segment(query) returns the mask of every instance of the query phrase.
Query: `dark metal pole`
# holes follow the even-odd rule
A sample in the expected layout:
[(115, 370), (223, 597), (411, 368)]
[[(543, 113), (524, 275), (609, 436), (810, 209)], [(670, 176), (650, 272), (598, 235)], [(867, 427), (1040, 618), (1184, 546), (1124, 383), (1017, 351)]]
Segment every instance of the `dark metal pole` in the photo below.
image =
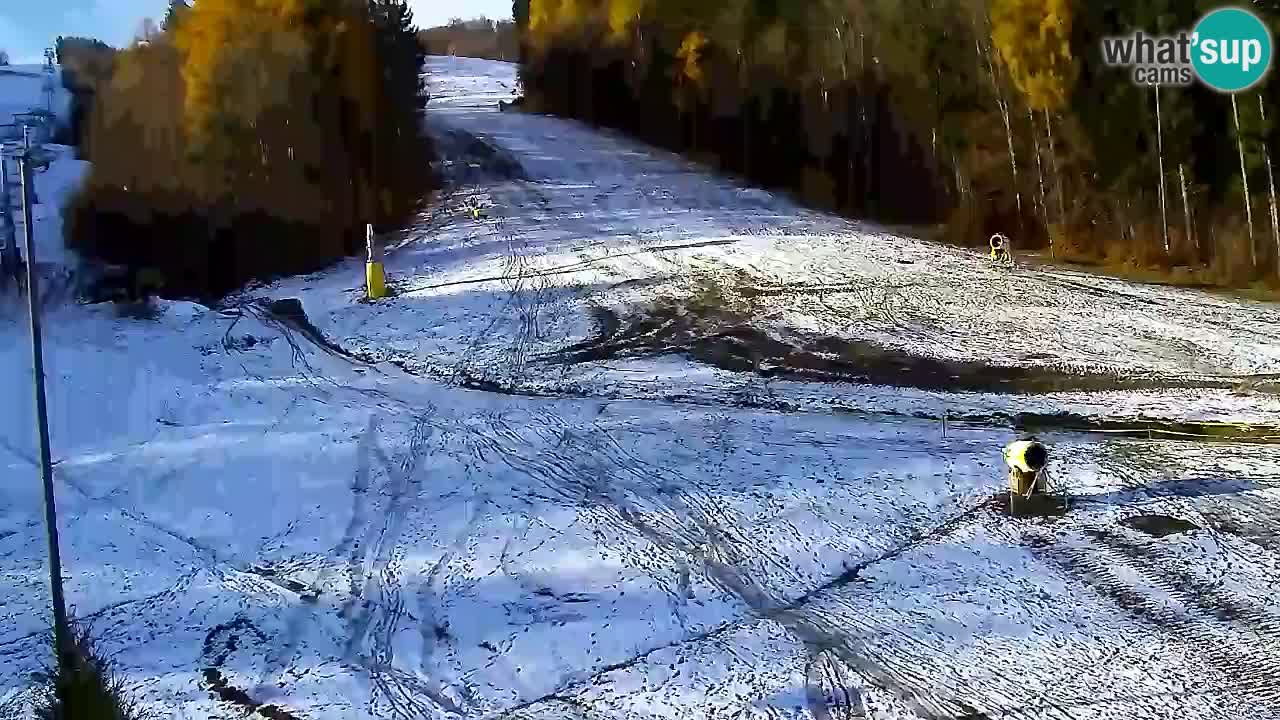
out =
[(32, 349), (32, 358), (40, 458), (40, 470), (43, 487), (52, 603), (54, 618), (55, 649), (60, 668), (71, 646), (62, 580), (46, 400), (38, 301), (38, 277), (34, 253), (32, 198), (32, 181), (29, 155), (25, 152), (18, 160), (21, 179), (28, 303)]

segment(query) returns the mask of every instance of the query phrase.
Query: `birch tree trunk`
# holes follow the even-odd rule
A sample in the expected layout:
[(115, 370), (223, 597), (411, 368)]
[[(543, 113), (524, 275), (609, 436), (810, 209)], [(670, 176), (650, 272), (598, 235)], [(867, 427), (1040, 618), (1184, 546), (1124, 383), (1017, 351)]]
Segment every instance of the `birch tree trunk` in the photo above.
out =
[(740, 50), (738, 55), (739, 75), (739, 85), (744, 97), (743, 110), (743, 127), (742, 131), (743, 145), (743, 176), (749, 179), (751, 175), (751, 125), (754, 113), (754, 108), (746, 80), (746, 60), (745, 53)]
[(1058, 168), (1058, 152), (1053, 143), (1053, 123), (1049, 116), (1049, 110), (1044, 110), (1044, 129), (1049, 137), (1049, 162), (1053, 164), (1053, 184), (1058, 190), (1058, 222), (1065, 225), (1067, 221), (1067, 209), (1066, 188), (1062, 183), (1062, 173)]
[(1159, 183), (1158, 190), (1162, 222), (1162, 236), (1164, 252), (1167, 259), (1170, 254), (1170, 247), (1168, 231), (1167, 209), (1162, 132), (1162, 122), (1159, 86), (1154, 87), (1155, 97), (1157, 128), (1157, 138)]
[[(877, 189), (873, 191), (874, 178), (872, 160), (872, 137), (870, 124), (871, 120), (868, 110), (864, 91), (860, 91), (858, 95), (859, 99), (861, 124), (863, 139), (862, 151), (863, 167), (863, 187), (866, 195), (865, 210), (874, 215), (878, 208)], [(865, 32), (859, 31), (859, 77), (865, 81), (866, 75), (866, 56), (867, 52)], [(879, 102), (877, 97), (875, 110), (878, 118), (879, 110)]]
[(850, 44), (852, 40), (849, 21), (846, 16), (843, 20), (843, 30), (841, 36), (842, 58), (842, 71), (843, 91), (845, 95), (846, 180), (846, 200), (849, 210), (853, 211), (856, 206), (855, 190), (857, 169), (855, 160), (854, 145), (855, 120), (853, 86), (850, 80)]
[(1190, 209), (1188, 199), (1187, 187), (1183, 163), (1179, 163), (1179, 176), (1184, 218), (1185, 230), (1187, 240), (1192, 243), (1194, 249), (1196, 260), (1200, 261), (1200, 251), (1198, 239), (1194, 236)]
[(1250, 196), (1245, 158), (1243, 138), (1241, 134), (1238, 109), (1234, 93), (1232, 94), (1231, 101), (1234, 122), (1237, 138), (1237, 144), (1243, 187), (1244, 202), (1250, 247), (1250, 267), (1256, 269), (1257, 265), (1257, 249), (1254, 234)]
[[(1277, 201), (1273, 169), (1268, 146), (1264, 140), (1262, 145), (1267, 172), (1269, 189), (1269, 209), (1272, 232), (1274, 259), (1277, 275), (1280, 278), (1280, 224), (1277, 209)], [(1259, 93), (1258, 97), (1260, 117), (1265, 125), (1266, 118), (1265, 107), (1262, 97)]]
[(1015, 198), (1019, 221), (1021, 221), (1023, 211), (1021, 197), (1016, 156), (1013, 139), (1009, 109), (1003, 97), (995, 72), (989, 49), (985, 53), (980, 45), (975, 26), (975, 51), (980, 61), (985, 58), (989, 75), (999, 111), (1005, 128)]
[[(1029, 119), (1031, 124), (1033, 143), (1036, 156), (1036, 161), (1038, 173), (1039, 195), (1039, 201), (1042, 218), (1047, 232), (1048, 232), (1049, 224), (1042, 158), (1041, 157), (1041, 150), (1037, 131), (1035, 125), (1035, 118), (1032, 110), (1029, 105), (1027, 109)], [(1050, 249), (1051, 257), (1053, 254), (1052, 241), (1050, 244)]]

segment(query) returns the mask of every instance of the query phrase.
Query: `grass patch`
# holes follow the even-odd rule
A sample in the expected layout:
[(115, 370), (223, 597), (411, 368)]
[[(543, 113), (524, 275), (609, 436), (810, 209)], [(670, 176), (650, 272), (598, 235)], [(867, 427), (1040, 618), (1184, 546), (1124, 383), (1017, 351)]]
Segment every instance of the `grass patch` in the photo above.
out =
[(39, 720), (141, 720), (143, 716), (134, 703), (128, 698), (124, 682), (113, 670), (109, 662), (98, 651), (88, 627), (72, 627), (72, 646), (58, 668), (46, 671), (47, 682), (35, 704), (34, 715)]

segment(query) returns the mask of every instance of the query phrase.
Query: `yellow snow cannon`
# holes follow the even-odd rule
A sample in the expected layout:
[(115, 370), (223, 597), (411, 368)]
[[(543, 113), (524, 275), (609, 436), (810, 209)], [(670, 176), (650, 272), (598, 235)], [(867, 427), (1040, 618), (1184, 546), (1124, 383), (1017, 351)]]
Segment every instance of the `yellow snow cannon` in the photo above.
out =
[(1044, 473), (1049, 459), (1047, 447), (1033, 437), (1020, 439), (1009, 444), (1003, 449), (1003, 455), (1009, 470), (1010, 491), (1014, 495), (1029, 496), (1034, 493), (1045, 491)]
[(1005, 235), (1001, 233), (996, 233), (991, 236), (989, 240), (990, 252), (990, 259), (994, 264), (1008, 265), (1012, 265), (1011, 244), (1009, 238)]

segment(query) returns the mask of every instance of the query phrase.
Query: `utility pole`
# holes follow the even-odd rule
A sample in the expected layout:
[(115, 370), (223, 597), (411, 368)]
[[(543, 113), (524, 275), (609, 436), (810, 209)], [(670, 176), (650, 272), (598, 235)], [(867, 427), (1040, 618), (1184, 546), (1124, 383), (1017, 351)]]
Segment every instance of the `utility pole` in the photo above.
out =
[[(44, 93), (46, 102), (46, 112), (52, 114), (52, 110), (53, 98), (56, 86), (54, 81), (55, 73), (55, 54), (52, 48), (46, 48), (44, 52), (45, 62), (44, 71), (45, 77), (42, 89)], [(46, 116), (46, 122), (49, 123), (50, 119)]]
[(28, 129), (24, 133), (24, 149), (18, 160), (21, 184), (28, 304), (31, 338), (31, 348), (41, 479), (43, 484), (52, 606), (54, 618), (55, 651), (59, 668), (65, 668), (66, 659), (71, 647), (71, 641), (63, 589), (53, 478), (44, 376), (41, 331), (38, 303), (39, 294), (34, 247), (34, 222), (32, 208), (33, 184), (29, 135)]

